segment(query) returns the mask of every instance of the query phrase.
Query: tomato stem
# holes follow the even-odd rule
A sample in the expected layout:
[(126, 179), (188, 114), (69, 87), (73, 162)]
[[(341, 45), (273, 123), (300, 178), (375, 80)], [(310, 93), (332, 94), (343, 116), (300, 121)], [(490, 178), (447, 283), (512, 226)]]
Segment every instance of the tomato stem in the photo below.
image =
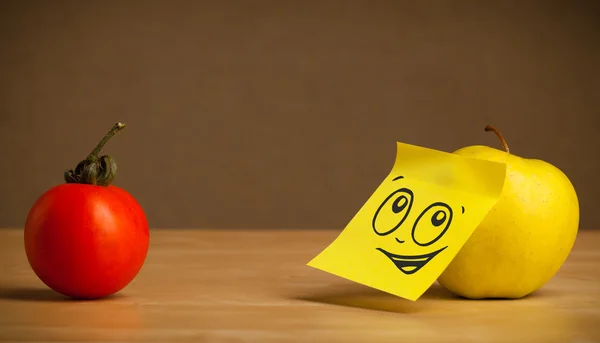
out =
[(102, 149), (105, 145), (114, 135), (120, 131), (125, 128), (126, 125), (122, 123), (116, 123), (111, 129), (103, 138), (98, 144), (92, 152), (88, 155), (87, 159), (91, 161), (95, 161), (99, 159), (99, 154)]
[(103, 138), (89, 155), (77, 165), (75, 169), (70, 169), (64, 172), (64, 178), (66, 183), (73, 183), (88, 184), (102, 186), (108, 186), (114, 179), (116, 177), (117, 167), (116, 163), (111, 156), (105, 155), (99, 156), (100, 152), (105, 145), (115, 134), (124, 129), (126, 125), (122, 123), (116, 123), (111, 129)]

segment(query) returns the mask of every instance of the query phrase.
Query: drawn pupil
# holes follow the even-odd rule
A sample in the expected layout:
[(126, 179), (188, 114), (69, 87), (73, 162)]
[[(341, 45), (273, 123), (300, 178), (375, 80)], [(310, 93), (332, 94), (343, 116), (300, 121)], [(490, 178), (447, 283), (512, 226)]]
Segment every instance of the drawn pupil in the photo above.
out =
[(441, 225), (445, 222), (447, 216), (444, 210), (437, 210), (439, 211), (435, 212), (431, 219), (431, 222), (433, 226), (437, 227)]
[(392, 211), (397, 214), (404, 210), (408, 204), (408, 201), (406, 196), (403, 195), (394, 201), (394, 202), (392, 206)]

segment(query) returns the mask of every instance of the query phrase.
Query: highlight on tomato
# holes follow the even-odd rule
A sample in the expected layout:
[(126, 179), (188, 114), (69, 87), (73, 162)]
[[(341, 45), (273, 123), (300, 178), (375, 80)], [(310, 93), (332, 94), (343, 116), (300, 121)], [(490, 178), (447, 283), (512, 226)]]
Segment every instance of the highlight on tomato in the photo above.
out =
[(142, 268), (148, 253), (150, 236), (147, 219), (142, 208), (133, 196), (123, 189), (111, 184), (116, 177), (117, 165), (113, 158), (106, 155), (100, 156), (100, 152), (106, 143), (118, 132), (125, 128), (124, 124), (116, 123), (91, 153), (73, 169), (64, 172), (65, 183), (52, 187), (40, 196), (29, 211), (24, 228), (24, 242), (27, 259), (34, 272), (44, 284), (55, 291), (71, 298), (86, 299), (96, 299), (109, 296), (120, 291), (133, 281)]

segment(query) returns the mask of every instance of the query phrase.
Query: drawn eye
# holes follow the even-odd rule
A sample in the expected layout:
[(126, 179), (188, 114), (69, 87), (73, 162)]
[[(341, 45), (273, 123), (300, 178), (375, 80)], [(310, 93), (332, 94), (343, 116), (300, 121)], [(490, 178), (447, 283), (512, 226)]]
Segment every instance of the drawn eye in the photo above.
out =
[(414, 195), (410, 189), (402, 188), (392, 193), (384, 200), (375, 213), (372, 224), (375, 233), (381, 236), (387, 235), (399, 228), (406, 219), (412, 207)]
[(436, 202), (427, 207), (419, 216), (415, 222), (412, 231), (412, 237), (414, 242), (418, 245), (423, 246), (427, 246), (432, 244), (439, 240), (447, 231), (452, 221), (453, 213), (451, 208), (447, 204), (440, 202)]

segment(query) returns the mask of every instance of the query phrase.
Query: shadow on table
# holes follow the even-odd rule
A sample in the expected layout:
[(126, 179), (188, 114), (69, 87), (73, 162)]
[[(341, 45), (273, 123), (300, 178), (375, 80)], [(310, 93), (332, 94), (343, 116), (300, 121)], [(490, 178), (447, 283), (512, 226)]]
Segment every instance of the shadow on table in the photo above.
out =
[[(9, 288), (0, 286), (0, 300), (28, 301), (49, 302), (64, 302), (87, 301), (84, 299), (76, 299), (65, 296), (48, 288), (18, 287)], [(117, 298), (120, 295), (116, 294), (115, 295), (94, 301), (101, 301), (107, 299)]]
[[(397, 297), (393, 295), (374, 289), (364, 287), (360, 285), (351, 285), (342, 289), (338, 288), (306, 296), (297, 296), (293, 299), (332, 305), (342, 306), (380, 311), (399, 313), (415, 313), (428, 310), (430, 307), (439, 308), (439, 305), (432, 305), (441, 301), (463, 302), (474, 301), (485, 302), (514, 301), (518, 299), (497, 299), (469, 300), (455, 295), (448, 291), (436, 282), (415, 302)], [(548, 292), (534, 292), (533, 294), (522, 299), (533, 297), (545, 296)]]
[[(360, 285), (351, 285), (342, 289), (337, 288), (319, 292), (311, 295), (295, 297), (295, 299), (300, 300), (326, 304), (390, 312), (405, 313), (418, 312), (420, 306), (415, 302), (409, 301), (375, 289), (370, 288), (366, 288)], [(427, 300), (446, 301), (461, 301), (463, 299), (454, 295), (438, 284), (434, 284), (430, 288), (419, 300), (419, 305)]]

